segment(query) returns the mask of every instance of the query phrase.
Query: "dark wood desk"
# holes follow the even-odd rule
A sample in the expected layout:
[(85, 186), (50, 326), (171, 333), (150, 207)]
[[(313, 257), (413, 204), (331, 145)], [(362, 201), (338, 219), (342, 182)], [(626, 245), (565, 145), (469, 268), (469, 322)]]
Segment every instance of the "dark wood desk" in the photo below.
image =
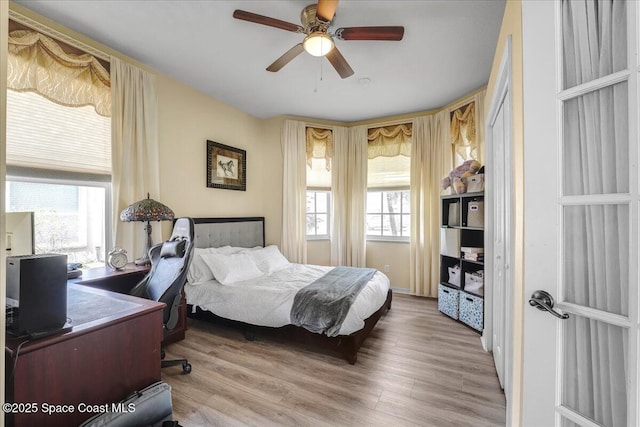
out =
[[(30, 414), (20, 413), (6, 416), (7, 425), (24, 426), (75, 426), (95, 414), (83, 411), (84, 405), (99, 405), (119, 401), (133, 391), (141, 389), (160, 380), (160, 347), (162, 339), (162, 311), (165, 304), (69, 283), (68, 288), (68, 315), (73, 322), (73, 328), (68, 332), (25, 343), (19, 350), (15, 371), (11, 377), (13, 357), (22, 340), (8, 337), (6, 345), (6, 367), (7, 377), (5, 382), (7, 402), (37, 404), (37, 410)], [(45, 405), (68, 405), (67, 409), (73, 407), (73, 413), (44, 414)]]
[[(143, 279), (150, 269), (150, 265), (138, 266), (133, 263), (129, 263), (123, 270), (115, 270), (109, 267), (99, 267), (83, 270), (82, 276), (70, 281), (74, 283), (125, 294), (129, 294), (132, 288)], [(179, 315), (178, 322), (174, 329), (168, 333), (163, 341), (163, 345), (167, 345), (184, 339), (187, 326), (187, 309), (186, 300), (183, 295), (179, 308)]]
[(71, 280), (71, 282), (94, 287), (124, 294), (128, 294), (133, 287), (143, 279), (150, 269), (150, 265), (138, 266), (133, 263), (128, 263), (123, 270), (115, 270), (107, 266), (91, 268), (83, 270), (82, 276)]

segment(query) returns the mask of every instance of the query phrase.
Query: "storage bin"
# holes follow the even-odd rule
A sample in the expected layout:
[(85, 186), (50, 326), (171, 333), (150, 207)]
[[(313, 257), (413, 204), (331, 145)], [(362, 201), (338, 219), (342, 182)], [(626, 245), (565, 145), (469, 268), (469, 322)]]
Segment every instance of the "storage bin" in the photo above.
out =
[(478, 331), (483, 331), (483, 322), (484, 318), (483, 313), (483, 308), (484, 302), (483, 298), (461, 291), (460, 291), (458, 296), (459, 300), (459, 320)]
[(484, 280), (483, 275), (476, 273), (472, 273), (466, 272), (465, 275), (464, 290), (467, 292), (471, 292), (479, 295), (483, 295), (483, 288)]
[(457, 258), (460, 256), (460, 229), (441, 228), (440, 244), (441, 246), (440, 253), (447, 256)]
[(456, 201), (448, 204), (448, 216), (446, 225), (451, 226), (460, 226), (460, 202)]
[(467, 193), (478, 192), (484, 192), (484, 174), (478, 174), (476, 175), (472, 175), (466, 178), (467, 186)]
[(449, 272), (448, 282), (449, 284), (460, 287), (461, 283), (461, 269), (457, 266), (453, 267), (448, 267), (448, 274)]
[(439, 283), (438, 294), (438, 310), (450, 317), (454, 319), (458, 319), (459, 303), (459, 297), (460, 291), (443, 285)]
[(468, 227), (476, 227), (480, 228), (484, 227), (484, 212), (483, 201), (468, 201), (467, 224)]

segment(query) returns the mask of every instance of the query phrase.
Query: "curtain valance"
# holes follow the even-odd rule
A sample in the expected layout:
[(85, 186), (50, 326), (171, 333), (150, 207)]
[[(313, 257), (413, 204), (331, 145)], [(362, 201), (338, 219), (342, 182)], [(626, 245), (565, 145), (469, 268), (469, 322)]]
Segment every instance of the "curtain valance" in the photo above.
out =
[(331, 159), (333, 155), (333, 133), (331, 129), (323, 129), (310, 127), (306, 127), (306, 157), (307, 165), (311, 168), (311, 159), (315, 158), (318, 159), (325, 159), (327, 171), (331, 170)]
[(8, 39), (8, 88), (18, 91), (34, 91), (56, 103), (67, 106), (80, 106), (93, 105), (98, 114), (107, 117), (111, 116), (110, 76), (108, 72), (99, 62), (96, 58), (88, 54), (77, 55), (65, 53), (55, 40), (34, 31), (17, 30), (10, 33)]
[(387, 157), (394, 157), (400, 155), (410, 158), (411, 150), (412, 123), (381, 127), (368, 129), (368, 159), (373, 159), (380, 156)]
[(475, 153), (477, 149), (476, 126), (476, 116), (475, 101), (473, 101), (468, 104), (457, 109), (452, 112), (451, 122), (450, 126), (451, 142), (455, 147), (455, 150), (466, 160), (466, 147), (471, 147), (470, 152)]

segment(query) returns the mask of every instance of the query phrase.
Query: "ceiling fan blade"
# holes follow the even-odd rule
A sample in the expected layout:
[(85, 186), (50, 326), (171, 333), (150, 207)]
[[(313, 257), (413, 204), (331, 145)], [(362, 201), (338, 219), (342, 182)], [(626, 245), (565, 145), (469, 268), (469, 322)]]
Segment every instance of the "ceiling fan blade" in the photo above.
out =
[(325, 22), (332, 22), (338, 2), (338, 0), (318, 0), (317, 8), (316, 17)]
[(241, 10), (234, 10), (233, 17), (237, 19), (255, 23), (277, 28), (293, 32), (304, 32), (304, 28), (298, 25), (284, 21), (269, 17)]
[(303, 43), (299, 43), (293, 47), (285, 53), (268, 67), (266, 70), (272, 72), (277, 72), (296, 57), (304, 51)]
[(402, 40), (404, 33), (404, 26), (372, 26), (370, 27), (350, 27), (340, 28), (335, 31), (335, 36), (340, 39), (345, 40), (370, 40), (393, 41), (398, 41)]
[(343, 79), (349, 77), (354, 74), (353, 70), (349, 65), (346, 60), (340, 52), (336, 46), (325, 56)]

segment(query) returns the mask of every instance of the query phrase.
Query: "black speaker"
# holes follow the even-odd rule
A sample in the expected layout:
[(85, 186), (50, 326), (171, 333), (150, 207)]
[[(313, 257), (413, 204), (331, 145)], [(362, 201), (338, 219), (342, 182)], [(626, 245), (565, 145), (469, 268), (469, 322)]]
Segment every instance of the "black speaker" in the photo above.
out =
[(16, 336), (28, 335), (32, 337), (54, 333), (65, 326), (67, 311), (67, 256), (58, 254), (40, 254), (36, 255), (10, 256), (6, 260), (6, 284), (7, 332)]

